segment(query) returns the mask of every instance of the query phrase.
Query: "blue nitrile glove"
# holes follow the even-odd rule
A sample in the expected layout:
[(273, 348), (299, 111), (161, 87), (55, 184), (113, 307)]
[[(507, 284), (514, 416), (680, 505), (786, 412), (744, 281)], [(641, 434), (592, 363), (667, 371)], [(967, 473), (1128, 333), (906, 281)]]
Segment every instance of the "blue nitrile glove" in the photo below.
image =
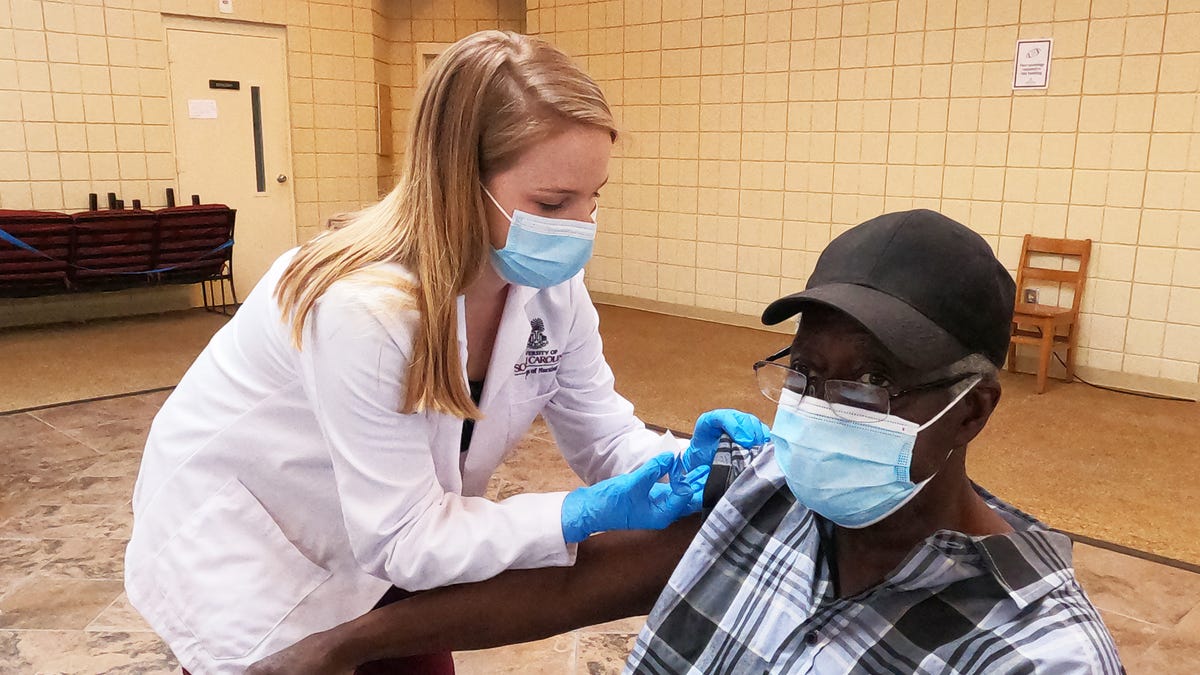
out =
[(710, 466), (702, 466), (685, 475), (681, 475), (681, 462), (676, 458), (672, 463), (670, 471), (670, 483), (655, 483), (651, 488), (651, 499), (664, 499), (666, 494), (674, 490), (674, 485), (682, 481), (687, 483), (693, 491), (692, 499), (684, 515), (689, 515), (700, 512), (703, 506), (703, 501), (705, 486), (710, 470)]
[(704, 413), (698, 418), (690, 444), (681, 456), (683, 473), (690, 475), (693, 470), (701, 466), (710, 466), (716, 454), (718, 443), (722, 435), (728, 435), (735, 443), (744, 448), (750, 449), (764, 445), (770, 439), (770, 429), (753, 415), (731, 409), (718, 409)]
[(686, 480), (673, 480), (659, 488), (655, 487), (663, 476), (669, 474), (676, 457), (674, 453), (664, 452), (647, 461), (643, 466), (629, 473), (607, 479), (590, 486), (581, 487), (567, 494), (562, 506), (561, 517), (563, 535), (566, 543), (577, 543), (597, 532), (628, 529), (662, 529), (681, 517), (692, 512), (695, 495), (691, 485)]

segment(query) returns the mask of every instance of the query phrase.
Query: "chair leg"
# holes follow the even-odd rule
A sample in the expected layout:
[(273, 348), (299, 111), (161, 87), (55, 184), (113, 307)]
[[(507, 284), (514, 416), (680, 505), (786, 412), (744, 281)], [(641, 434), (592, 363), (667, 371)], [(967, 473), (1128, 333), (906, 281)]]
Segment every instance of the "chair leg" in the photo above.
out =
[(229, 268), (228, 279), (229, 288), (233, 301), (234, 312), (241, 305), (237, 295), (232, 266), (230, 262)]
[(1038, 365), (1036, 392), (1038, 394), (1043, 394), (1046, 388), (1050, 363), (1053, 352), (1053, 333), (1052, 329), (1042, 328), (1042, 340), (1040, 344), (1039, 367)]
[(1066, 364), (1065, 381), (1070, 382), (1074, 381), (1076, 360), (1077, 344), (1077, 332), (1073, 323), (1068, 328), (1068, 335), (1066, 359)]
[(1016, 347), (1016, 343), (1011, 341), (1008, 349), (1007, 368), (1010, 373), (1016, 373), (1016, 356), (1017, 352)]
[[(222, 313), (227, 316), (232, 316), (234, 310), (230, 307), (236, 308), (237, 304), (236, 297), (231, 280), (228, 283), (230, 294), (233, 298), (233, 303), (226, 304), (223, 308)], [(223, 281), (222, 284), (222, 293), (223, 301), (225, 298), (224, 287), (227, 282)]]

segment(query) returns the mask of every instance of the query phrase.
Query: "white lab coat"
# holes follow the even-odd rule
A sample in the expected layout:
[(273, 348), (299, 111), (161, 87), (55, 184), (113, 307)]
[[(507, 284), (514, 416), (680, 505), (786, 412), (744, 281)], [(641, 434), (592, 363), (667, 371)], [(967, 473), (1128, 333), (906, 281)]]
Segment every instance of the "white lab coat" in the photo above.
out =
[[(497, 504), (481, 497), (493, 472), (541, 412), (571, 467), (588, 483), (632, 470), (660, 448), (660, 438), (635, 418), (632, 405), (614, 391), (613, 376), (603, 357), (597, 315), (580, 276), (545, 291), (513, 286), (509, 292), (481, 399), (482, 413), (467, 453), (460, 453), (461, 421), (445, 414), (399, 414), (418, 315), (402, 295), (367, 278), (380, 275), (412, 276), (399, 264), (384, 264), (336, 284), (321, 298), (306, 326), (302, 350), (296, 350), (272, 295), (293, 250), (280, 258), (193, 364), (152, 424), (133, 498), (134, 526), (126, 557), (126, 590), (131, 601), (192, 673), (232, 673), (304, 637), (366, 613), (392, 584), (411, 591), (485, 579), (507, 569), (572, 565), (575, 548), (564, 542), (559, 517), (564, 493), (516, 495)], [(458, 342), (463, 365), (467, 354), (464, 312), (459, 298)]]

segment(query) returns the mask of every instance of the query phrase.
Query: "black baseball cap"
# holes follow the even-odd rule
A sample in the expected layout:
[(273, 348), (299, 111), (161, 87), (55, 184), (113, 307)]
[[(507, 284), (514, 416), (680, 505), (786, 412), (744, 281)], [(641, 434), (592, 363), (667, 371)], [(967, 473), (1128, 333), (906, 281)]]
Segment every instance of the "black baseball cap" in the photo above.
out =
[(1015, 281), (980, 235), (958, 222), (935, 211), (920, 209), (881, 215), (849, 229), (829, 243), (820, 256), (804, 291), (780, 298), (769, 305), (762, 314), (763, 324), (774, 325), (799, 313), (810, 305), (823, 305), (842, 311), (860, 323), (900, 360), (917, 369), (936, 369), (973, 353), (981, 353), (999, 367), (1006, 359), (1015, 299)]

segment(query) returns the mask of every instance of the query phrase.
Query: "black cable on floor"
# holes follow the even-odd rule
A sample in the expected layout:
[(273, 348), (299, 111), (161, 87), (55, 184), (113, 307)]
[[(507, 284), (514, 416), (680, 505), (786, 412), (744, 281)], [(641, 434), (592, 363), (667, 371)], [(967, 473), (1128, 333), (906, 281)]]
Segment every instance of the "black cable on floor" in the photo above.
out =
[(127, 397), (173, 390), (176, 385), (167, 386), (121, 393), (97, 396), (89, 398), (70, 400), (10, 410), (0, 410), (0, 416), (7, 416), (27, 413), (70, 405), (83, 404)]
[[(1073, 374), (1073, 379), (1094, 388), (1117, 393), (1158, 400), (1180, 401), (1187, 402), (1195, 402), (1191, 399), (1167, 395), (1163, 395), (1134, 391), (1101, 385), (1087, 381), (1077, 374)], [(1066, 364), (1058, 354), (1054, 353), (1055, 359), (1066, 368)]]

